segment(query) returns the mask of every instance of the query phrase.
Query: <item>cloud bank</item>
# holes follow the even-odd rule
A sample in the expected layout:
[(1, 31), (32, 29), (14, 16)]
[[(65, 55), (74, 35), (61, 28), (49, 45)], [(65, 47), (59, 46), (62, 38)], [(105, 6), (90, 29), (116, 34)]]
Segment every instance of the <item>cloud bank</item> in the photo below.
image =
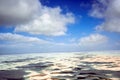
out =
[(96, 30), (104, 31), (115, 32), (120, 32), (120, 0), (97, 0), (98, 2), (94, 4), (93, 5), (91, 12), (91, 16), (99, 18), (103, 18), (104, 20), (104, 22), (96, 27)]
[(20, 43), (33, 43), (31, 42), (36, 43), (46, 43), (47, 41), (40, 39), (36, 37), (32, 37), (24, 36), (19, 34), (5, 33), (0, 33), (0, 41), (8, 42), (13, 43), (17, 43), (15, 42)]
[(39, 0), (33, 0), (35, 1), (31, 0), (0, 0), (0, 25), (9, 25), (7, 26), (11, 25), (14, 26), (12, 25), (17, 25), (26, 23), (28, 22), (35, 17), (36, 17), (36, 16), (40, 10), (41, 6), (41, 3), (40, 5)]
[(27, 24), (18, 26), (15, 28), (15, 32), (27, 32), (31, 34), (40, 34), (50, 36), (56, 36), (65, 35), (67, 30), (67, 27), (69, 23), (74, 23), (74, 18), (72, 14), (71, 13), (63, 14), (65, 15), (61, 14), (61, 9), (59, 7), (55, 8), (51, 8), (45, 7), (42, 9), (41, 15), (39, 16), (31, 22)]
[(98, 47), (99, 47), (108, 41), (108, 38), (106, 36), (99, 34), (95, 33), (97, 34), (92, 34), (88, 36), (80, 38), (79, 43), (80, 46), (89, 47), (95, 47), (93, 48)]
[(0, 54), (9, 53), (26, 53), (24, 52), (29, 53), (30, 53), (34, 52), (32, 53), (39, 52), (56, 52), (67, 51), (65, 52), (70, 51), (76, 51), (78, 48), (79, 47), (75, 44), (58, 43), (52, 42), (45, 40), (35, 37), (25, 36), (19, 34), (7, 33), (0, 33), (0, 42), (3, 42), (1, 43), (0, 44), (0, 52), (1, 50)]
[(62, 11), (60, 7), (55, 7), (53, 8), (42, 5), (41, 4), (39, 1), (40, 0), (8, 0), (10, 1), (6, 0), (0, 0), (0, 25), (15, 26), (15, 30), (13, 31), (18, 32), (24, 32), (32, 34), (46, 35), (49, 36), (58, 36), (65, 35), (67, 31), (67, 28), (68, 24), (76, 22), (75, 21), (75, 19), (72, 13), (69, 12), (65, 14), (62, 14)]

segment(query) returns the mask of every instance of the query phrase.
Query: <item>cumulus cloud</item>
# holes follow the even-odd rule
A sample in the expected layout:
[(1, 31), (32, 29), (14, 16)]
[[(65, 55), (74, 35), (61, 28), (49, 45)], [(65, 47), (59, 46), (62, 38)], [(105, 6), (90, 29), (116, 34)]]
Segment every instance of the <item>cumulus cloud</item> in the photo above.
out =
[(0, 25), (16, 25), (25, 23), (29, 21), (35, 17), (38, 13), (40, 11), (41, 5), (39, 2), (39, 0), (0, 0)]
[(106, 7), (107, 7), (109, 2), (107, 1), (109, 0), (96, 0), (92, 5), (92, 11), (91, 9), (89, 15), (93, 17), (99, 18), (103, 18), (104, 17), (104, 13), (106, 9)]
[(59, 7), (55, 8), (44, 7), (42, 10), (41, 15), (36, 18), (36, 19), (29, 23), (25, 25), (21, 25), (16, 27), (15, 30), (15, 32), (27, 32), (33, 34), (41, 34), (49, 36), (54, 36), (65, 35), (65, 33), (67, 30), (67, 25), (70, 23), (74, 23), (74, 18), (72, 14), (71, 13), (63, 14), (65, 15), (61, 14), (61, 9)]
[(15, 26), (15, 30), (13, 31), (18, 32), (26, 32), (32, 34), (37, 34), (51, 36), (56, 36), (65, 35), (66, 33), (68, 24), (73, 23), (75, 22), (73, 14), (69, 12), (65, 14), (62, 14), (62, 9), (59, 7), (55, 7), (53, 8), (42, 5), (39, 0), (8, 0), (10, 1), (6, 0), (0, 0), (0, 25)]
[(79, 43), (80, 46), (89, 47), (96, 47), (97, 46), (98, 47), (103, 44), (107, 42), (108, 38), (106, 36), (99, 34), (91, 34), (91, 35), (84, 37), (80, 38)]
[[(104, 31), (116, 32), (120, 32), (120, 8), (119, 10), (120, 6), (120, 0), (101, 0), (97, 1), (100, 2), (92, 5), (100, 5), (96, 7), (97, 6), (94, 6), (91, 12), (92, 16), (95, 17), (99, 18), (103, 18), (104, 20), (104, 22), (96, 27), (97, 30), (102, 30), (102, 31), (106, 30)], [(100, 16), (101, 14), (101, 17)]]
[(28, 43), (34, 42), (37, 43), (46, 43), (47, 41), (34, 37), (30, 37), (17, 34), (7, 33), (0, 33), (0, 41), (8, 42), (17, 43), (15, 42), (20, 43), (25, 43), (23, 42)]
[(35, 37), (24, 36), (19, 34), (7, 33), (0, 33), (0, 43), (1, 41), (0, 46), (0, 54), (3, 53), (24, 53), (28, 52), (26, 53), (39, 52), (51, 52), (66, 51), (74, 51), (78, 50), (78, 48), (77, 44), (73, 44), (59, 43), (52, 42), (45, 40)]

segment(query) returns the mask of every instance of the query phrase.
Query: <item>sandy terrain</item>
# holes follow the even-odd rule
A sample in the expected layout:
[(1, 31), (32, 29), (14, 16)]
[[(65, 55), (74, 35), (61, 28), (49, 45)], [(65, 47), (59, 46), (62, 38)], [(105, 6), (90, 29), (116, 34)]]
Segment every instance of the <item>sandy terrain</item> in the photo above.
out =
[[(52, 57), (50, 56), (41, 61), (42, 60), (38, 61), (38, 58), (37, 60), (38, 62), (34, 63), (26, 64), (28, 65), (18, 66), (16, 69), (16, 72), (14, 69), (14, 73), (12, 73), (12, 68), (11, 71), (5, 70), (1, 70), (0, 73), (3, 76), (0, 76), (0, 80), (23, 80), (23, 77), (26, 80), (120, 80), (120, 56), (114, 55), (110, 55), (92, 54), (90, 53), (86, 54), (78, 53), (72, 54), (66, 53), (70, 55), (66, 55), (62, 54), (52, 56)], [(20, 72), (17, 70), (20, 70), (24, 72), (24, 75)], [(15, 74), (17, 71), (17, 76), (16, 78)]]

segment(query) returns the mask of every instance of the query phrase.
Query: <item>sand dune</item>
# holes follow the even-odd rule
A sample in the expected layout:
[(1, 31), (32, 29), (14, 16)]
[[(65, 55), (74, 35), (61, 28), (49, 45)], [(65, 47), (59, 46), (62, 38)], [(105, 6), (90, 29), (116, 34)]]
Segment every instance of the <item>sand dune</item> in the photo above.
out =
[[(36, 56), (32, 58), (25, 59), (23, 60), (19, 59), (11, 61), (3, 61), (0, 63), (3, 63), (5, 67), (6, 65), (7, 66), (5, 70), (0, 70), (0, 80), (36, 80), (120, 80), (120, 56), (118, 55), (111, 55), (109, 54), (103, 55), (100, 53), (95, 54), (95, 51), (93, 55), (93, 53), (66, 53), (62, 54), (62, 53), (44, 56), (41, 57), (40, 55), (36, 57)], [(17, 64), (17, 65), (11, 68), (11, 66), (8, 67), (7, 65), (10, 63), (12, 65)], [(20, 64), (23, 63), (27, 63), (23, 65)], [(65, 55), (68, 54), (70, 55)]]

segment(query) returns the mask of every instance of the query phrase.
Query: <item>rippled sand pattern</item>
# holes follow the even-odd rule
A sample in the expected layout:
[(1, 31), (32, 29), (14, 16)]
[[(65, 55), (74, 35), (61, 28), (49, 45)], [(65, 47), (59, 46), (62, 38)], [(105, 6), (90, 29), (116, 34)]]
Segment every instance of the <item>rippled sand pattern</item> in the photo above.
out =
[[(63, 54), (58, 53), (60, 54), (54, 54), (54, 56), (52, 55), (47, 55), (47, 57), (38, 57), (30, 58), (30, 60), (25, 59), (24, 61), (18, 60), (20, 61), (15, 61), (6, 62), (8, 61), (3, 61), (1, 62), (8, 64), (8, 63), (17, 62), (22, 63), (25, 61), (29, 62), (28, 61), (32, 60), (32, 61), (25, 65), (18, 65), (13, 67), (15, 68), (12, 69), (6, 68), (6, 70), (2, 70), (1, 69), (0, 74), (3, 74), (0, 76), (0, 80), (25, 80), (23, 79), (28, 80), (120, 80), (120, 56), (108, 55), (95, 54), (87, 53), (67, 53)], [(24, 73), (24, 74), (20, 72), (17, 70), (23, 71)], [(15, 74), (18, 74), (16, 78)], [(12, 73), (13, 71), (14, 69), (14, 73)]]

